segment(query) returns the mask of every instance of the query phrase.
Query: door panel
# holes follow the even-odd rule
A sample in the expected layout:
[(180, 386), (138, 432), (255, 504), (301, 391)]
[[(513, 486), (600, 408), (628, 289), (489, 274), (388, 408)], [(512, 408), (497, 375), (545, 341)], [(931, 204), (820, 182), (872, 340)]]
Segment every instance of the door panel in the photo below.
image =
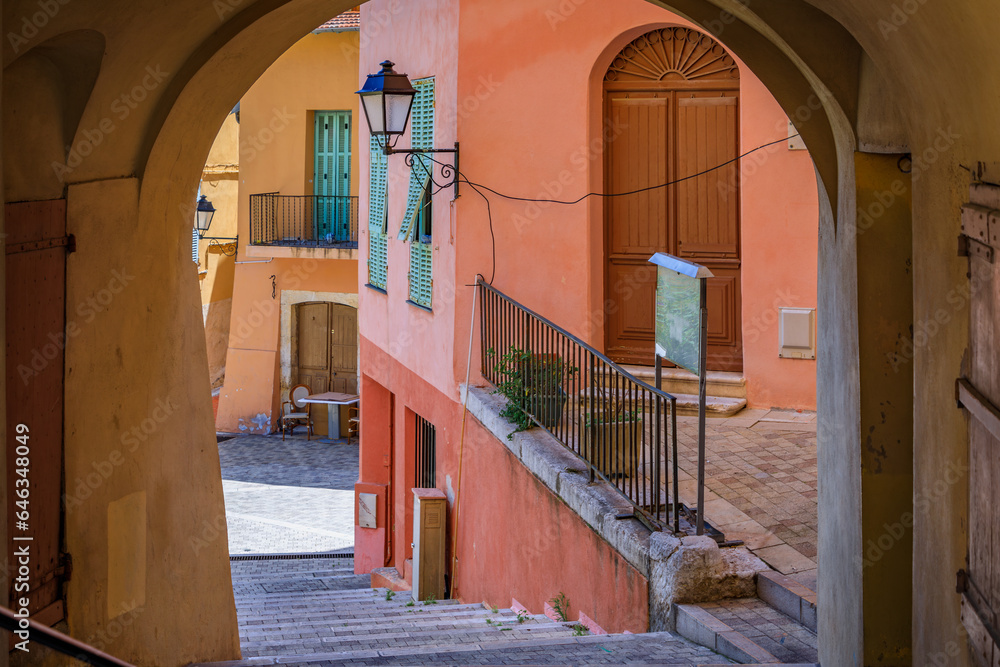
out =
[[(606, 294), (615, 304), (607, 319), (606, 351), (612, 359), (628, 363), (643, 363), (652, 353), (656, 277), (647, 260), (652, 254), (670, 244), (670, 229), (664, 222), (668, 216), (668, 194), (666, 189), (658, 189), (637, 195), (608, 199), (606, 205), (606, 240), (608, 251), (606, 282)], [(652, 146), (666, 147), (670, 116), (670, 95), (648, 93), (619, 93), (610, 95), (607, 107), (610, 121), (620, 134), (609, 146), (607, 154), (608, 193), (628, 192), (666, 182), (670, 177), (666, 150), (651, 150)]]
[(331, 348), (330, 366), (331, 370), (331, 390), (356, 395), (358, 387), (357, 361), (358, 353), (358, 335), (357, 310), (349, 306), (341, 305), (332, 305), (331, 314), (332, 319), (330, 328)]
[(298, 383), (307, 384), (312, 393), (322, 393), (330, 390), (330, 358), (329, 341), (330, 303), (309, 303), (297, 305), (298, 348)]
[[(64, 200), (6, 205), (6, 375), (8, 510), (8, 558), (20, 545), (30, 545), (29, 610), (34, 620), (51, 626), (63, 618), (60, 511), (64, 460), (63, 452), (64, 376), (65, 306), (66, 225)], [(29, 462), (26, 475), (19, 475), (17, 446), (26, 446)], [(17, 507), (15, 489), (24, 488), (25, 478), (29, 492), (26, 506)], [(27, 510), (27, 530), (19, 528), (17, 512)], [(11, 600), (26, 596), (24, 592), (14, 593), (11, 579)], [(27, 434), (18, 433), (17, 424), (24, 424), (28, 430)], [(40, 249), (27, 245), (34, 241), (43, 241)], [(21, 537), (32, 537), (31, 541), (13, 541)]]

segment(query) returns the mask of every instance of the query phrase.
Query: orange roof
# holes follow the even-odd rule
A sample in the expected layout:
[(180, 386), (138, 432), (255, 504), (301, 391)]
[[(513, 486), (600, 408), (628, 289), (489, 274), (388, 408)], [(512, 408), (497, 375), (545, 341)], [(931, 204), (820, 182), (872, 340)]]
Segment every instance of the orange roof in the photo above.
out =
[(316, 32), (338, 32), (354, 30), (359, 30), (360, 24), (360, 10), (354, 9), (345, 12), (329, 20), (313, 31)]

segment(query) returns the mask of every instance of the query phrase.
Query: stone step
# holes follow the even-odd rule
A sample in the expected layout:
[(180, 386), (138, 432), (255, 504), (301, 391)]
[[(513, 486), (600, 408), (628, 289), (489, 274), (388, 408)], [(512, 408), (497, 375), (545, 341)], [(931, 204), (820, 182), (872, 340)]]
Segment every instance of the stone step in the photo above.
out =
[[(720, 667), (723, 659), (670, 633), (664, 632), (634, 635), (573, 636), (500, 641), (484, 645), (476, 644), (445, 647), (426, 647), (378, 648), (341, 652), (293, 654), (247, 658), (239, 661), (197, 664), (189, 667), (260, 667), (274, 665), (303, 665), (320, 664), (326, 666), (350, 665), (360, 663), (404, 665), (455, 664), (534, 664), (551, 662), (553, 658), (560, 664), (655, 664), (661, 667), (690, 667), (693, 663), (705, 667)], [(786, 667), (816, 667), (812, 665), (798, 664)]]
[[(617, 389), (606, 388), (599, 390), (601, 398), (597, 399), (613, 406), (627, 406), (622, 409), (650, 412), (654, 406), (650, 393), (634, 396)], [(726, 397), (708, 393), (706, 397), (706, 413), (708, 417), (725, 418), (730, 417), (742, 411), (747, 405), (746, 398)], [(677, 407), (678, 415), (698, 415), (699, 398), (697, 394), (672, 393), (677, 400)], [(581, 413), (586, 414), (587, 406), (593, 393), (590, 389), (582, 391), (579, 400), (584, 403)]]
[(757, 594), (760, 599), (766, 602), (772, 607), (802, 624), (813, 632), (817, 632), (817, 599), (815, 591), (795, 580), (778, 572), (770, 571), (758, 572), (757, 587)]
[[(353, 589), (331, 590), (320, 589), (286, 593), (282, 592), (247, 594), (240, 599), (246, 601), (239, 606), (259, 608), (264, 604), (280, 607), (308, 606), (319, 603), (336, 603), (345, 609), (350, 606), (382, 609), (406, 604), (410, 599), (407, 594), (398, 594), (390, 600), (386, 600), (384, 592), (373, 593), (373, 589)], [(461, 604), (454, 600), (443, 600), (430, 604), (419, 602), (414, 605), (422, 607), (445, 607)]]
[[(707, 393), (712, 396), (731, 398), (746, 398), (746, 383), (742, 373), (732, 372), (708, 371), (707, 376)], [(662, 387), (665, 392), (673, 395), (682, 394), (698, 395), (700, 383), (697, 375), (681, 368), (662, 368), (663, 383)], [(656, 383), (655, 368), (651, 366), (641, 366), (627, 365), (622, 367), (638, 380), (655, 387)]]
[(675, 605), (677, 634), (715, 651), (739, 663), (815, 663), (818, 659), (817, 638), (815, 633), (797, 621), (775, 609), (759, 598), (744, 598), (710, 603)]
[(374, 647), (387, 648), (417, 645), (424, 647), (450, 647), (463, 644), (485, 645), (510, 641), (524, 641), (572, 636), (573, 630), (559, 624), (496, 628), (483, 623), (470, 627), (442, 624), (433, 628), (396, 629), (392, 632), (309, 637), (309, 643), (302, 642), (300, 633), (290, 633), (286, 636), (278, 636), (261, 640), (241, 638), (242, 653), (247, 657), (269, 653), (291, 643), (301, 642), (300, 649), (306, 652), (339, 652)]
[(417, 622), (439, 622), (445, 619), (475, 619), (479, 622), (484, 622), (488, 618), (497, 622), (516, 622), (516, 617), (512, 612), (483, 615), (481, 610), (462, 610), (449, 613), (436, 613), (409, 608), (398, 613), (383, 613), (368, 617), (359, 617), (347, 615), (334, 616), (326, 613), (310, 612), (307, 620), (293, 618), (279, 619), (262, 617), (253, 621), (244, 621), (241, 616), (240, 624), (241, 630), (255, 630), (260, 628), (309, 627), (337, 626), (354, 628), (359, 627), (369, 628)]

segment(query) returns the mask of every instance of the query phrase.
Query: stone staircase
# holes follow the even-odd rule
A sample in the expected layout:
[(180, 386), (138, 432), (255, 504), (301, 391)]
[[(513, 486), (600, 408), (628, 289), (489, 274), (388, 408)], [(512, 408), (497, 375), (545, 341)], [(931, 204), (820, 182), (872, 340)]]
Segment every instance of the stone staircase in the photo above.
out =
[(591, 634), (575, 623), (556, 622), (547, 617), (455, 601), (412, 602), (407, 593), (391, 593), (385, 588), (370, 589), (368, 575), (354, 575), (352, 558), (289, 558), (233, 561), (232, 568), (243, 656), (241, 661), (209, 663), (194, 667), (247, 667), (265, 665), (367, 665), (486, 664), (610, 664), (711, 665), (730, 664), (728, 660), (709, 649), (667, 632), (632, 635)]
[(757, 597), (725, 600), (709, 603), (676, 605), (676, 625), (678, 634), (703, 646), (710, 648), (739, 663), (803, 663), (812, 664), (818, 662), (817, 639), (817, 613), (815, 592), (797, 581), (776, 572), (758, 572)]
[[(742, 373), (710, 371), (707, 374), (706, 399), (706, 414), (710, 417), (729, 417), (735, 415), (746, 407), (746, 384)], [(663, 391), (677, 397), (678, 415), (697, 415), (699, 399), (699, 380), (697, 375), (680, 368), (662, 368)], [(652, 386), (656, 387), (656, 376), (654, 367), (628, 365), (623, 367), (637, 379)]]

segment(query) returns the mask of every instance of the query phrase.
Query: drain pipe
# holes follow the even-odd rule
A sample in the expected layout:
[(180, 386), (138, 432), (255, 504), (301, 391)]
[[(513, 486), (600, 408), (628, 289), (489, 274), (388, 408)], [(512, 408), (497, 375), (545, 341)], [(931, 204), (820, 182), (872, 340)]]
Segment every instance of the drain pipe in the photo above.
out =
[(452, 550), (452, 557), (453, 561), (450, 597), (457, 599), (458, 581), (458, 567), (457, 546), (459, 527), (461, 483), (462, 477), (464, 444), (468, 411), (469, 387), (471, 372), (471, 359), (475, 329), (475, 316), (479, 290), (478, 283), (482, 276), (477, 273), (474, 288), (474, 295), (472, 307), (468, 353), (467, 357), (466, 394), (463, 406), (457, 481), (455, 495), (455, 527), (453, 531)]
[(233, 263), (237, 265), (248, 264), (269, 263), (273, 261), (275, 257), (272, 257), (266, 260), (250, 260), (236, 261)]

